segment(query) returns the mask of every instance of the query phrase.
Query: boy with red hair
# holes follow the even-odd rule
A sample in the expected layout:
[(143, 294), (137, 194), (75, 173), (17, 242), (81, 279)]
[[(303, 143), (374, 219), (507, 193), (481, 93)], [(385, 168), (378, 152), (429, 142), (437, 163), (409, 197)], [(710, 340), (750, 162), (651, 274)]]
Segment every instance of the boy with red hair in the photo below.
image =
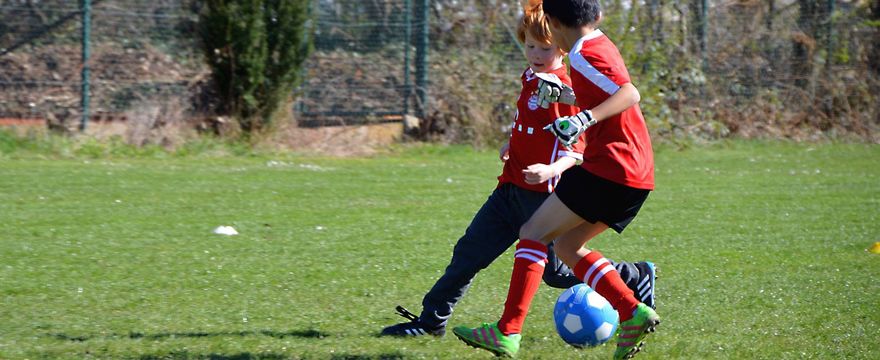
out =
[(566, 171), (555, 191), (521, 228), (508, 295), (501, 318), (497, 323), (487, 323), (475, 328), (461, 326), (453, 329), (454, 334), (470, 345), (488, 350), (499, 355), (515, 355), (520, 347), (521, 329), (532, 300), (540, 284), (540, 275), (547, 261), (548, 245), (555, 240), (555, 253), (565, 264), (574, 269), (575, 275), (609, 301), (619, 313), (620, 325), (614, 359), (629, 359), (641, 349), (643, 339), (660, 323), (660, 318), (652, 308), (636, 297), (632, 289), (627, 286), (614, 266), (598, 252), (582, 248), (586, 242), (609, 228), (619, 233), (631, 222), (654, 187), (654, 167), (652, 146), (644, 119), (638, 105), (641, 96), (633, 85), (618, 49), (598, 28), (601, 18), (601, 10), (597, 0), (545, 0), (542, 6), (549, 22), (554, 44), (569, 50), (572, 87), (550, 77), (542, 77), (538, 102), (575, 101), (582, 111), (570, 116), (562, 116), (545, 128), (553, 134), (566, 146), (575, 145), (584, 134), (586, 142), (583, 163)]
[[(581, 160), (584, 146), (582, 141), (566, 149), (551, 133), (541, 130), (560, 116), (576, 115), (579, 110), (572, 105), (540, 102), (537, 73), (553, 74), (563, 84), (571, 84), (563, 60), (564, 53), (552, 43), (549, 26), (539, 5), (528, 10), (517, 28), (518, 39), (523, 45), (529, 66), (522, 75), (522, 91), (517, 103), (517, 113), (511, 131), (509, 142), (500, 150), (500, 157), (505, 163), (496, 188), (486, 201), (454, 248), (452, 259), (445, 272), (423, 299), (423, 309), (419, 317), (398, 305), (397, 311), (408, 320), (382, 329), (381, 335), (417, 337), (427, 335), (442, 336), (456, 304), (464, 295), (477, 273), (489, 265), (517, 240), (520, 228), (555, 188), (561, 173)], [(654, 305), (655, 266), (650, 262), (628, 263), (621, 262), (615, 265), (633, 290), (638, 290), (644, 302)], [(551, 243), (547, 251), (548, 263), (537, 276), (553, 288), (568, 288), (581, 282), (580, 278), (573, 276), (572, 271), (554, 256)]]

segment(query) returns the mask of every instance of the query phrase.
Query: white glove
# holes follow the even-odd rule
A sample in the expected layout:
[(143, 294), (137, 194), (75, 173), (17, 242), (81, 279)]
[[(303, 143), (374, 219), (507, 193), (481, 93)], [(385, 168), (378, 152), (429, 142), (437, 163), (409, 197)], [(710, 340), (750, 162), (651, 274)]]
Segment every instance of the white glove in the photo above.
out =
[(576, 144), (581, 134), (591, 126), (597, 123), (588, 109), (571, 116), (560, 117), (553, 122), (544, 127), (544, 130), (550, 131), (567, 149), (571, 150), (571, 145)]
[(576, 105), (576, 98), (573, 89), (561, 81), (557, 75), (548, 73), (536, 73), (535, 76), (539, 79), (538, 86), (538, 105), (545, 109), (549, 107), (550, 103), (557, 102), (564, 103), (570, 105)]

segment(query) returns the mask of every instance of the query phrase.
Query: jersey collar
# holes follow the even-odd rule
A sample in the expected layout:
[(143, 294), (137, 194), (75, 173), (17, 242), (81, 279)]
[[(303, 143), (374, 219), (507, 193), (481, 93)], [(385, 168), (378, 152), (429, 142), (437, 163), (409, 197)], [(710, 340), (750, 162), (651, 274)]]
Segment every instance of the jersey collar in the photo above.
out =
[(533, 70), (529, 67), (524, 74), (525, 76), (526, 81), (530, 81), (535, 78)]

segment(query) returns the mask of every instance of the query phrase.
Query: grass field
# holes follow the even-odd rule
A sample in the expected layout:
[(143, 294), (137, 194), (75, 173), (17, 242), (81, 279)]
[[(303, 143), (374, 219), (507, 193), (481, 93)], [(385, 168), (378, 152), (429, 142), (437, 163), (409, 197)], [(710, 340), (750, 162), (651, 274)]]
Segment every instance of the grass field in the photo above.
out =
[[(491, 190), (500, 167), (494, 153), (459, 148), (421, 147), (369, 158), (341, 159), (294, 156), (67, 156), (52, 159), (14, 153), (0, 157), (0, 359), (330, 359), (491, 358), (491, 354), (467, 347), (452, 336), (438, 339), (394, 339), (374, 337), (382, 327), (403, 320), (392, 313), (398, 303), (417, 312), (423, 294), (443, 271), (454, 244)], [(657, 149), (657, 190), (624, 235), (604, 234), (589, 244), (612, 259), (653, 260), (662, 267), (658, 284), (658, 311), (665, 321), (638, 359), (880, 359), (880, 256), (864, 251), (880, 238), (880, 147), (874, 145), (735, 142), (677, 150), (667, 146)], [(611, 358), (612, 346), (580, 351), (564, 344), (552, 330), (552, 305), (560, 290), (541, 287), (526, 325), (521, 359)], [(453, 326), (498, 319), (505, 296), (513, 254), (509, 252), (479, 276), (452, 319)], [(218, 225), (233, 225), (242, 235), (227, 237), (210, 233)]]

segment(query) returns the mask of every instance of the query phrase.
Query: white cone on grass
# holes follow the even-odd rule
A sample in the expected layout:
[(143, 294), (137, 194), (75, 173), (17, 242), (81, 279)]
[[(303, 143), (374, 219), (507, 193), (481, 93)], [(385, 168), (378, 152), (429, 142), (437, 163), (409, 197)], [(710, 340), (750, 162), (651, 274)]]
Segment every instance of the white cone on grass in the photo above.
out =
[(231, 226), (219, 226), (213, 230), (214, 235), (215, 234), (232, 236), (233, 235), (238, 235), (239, 233)]

